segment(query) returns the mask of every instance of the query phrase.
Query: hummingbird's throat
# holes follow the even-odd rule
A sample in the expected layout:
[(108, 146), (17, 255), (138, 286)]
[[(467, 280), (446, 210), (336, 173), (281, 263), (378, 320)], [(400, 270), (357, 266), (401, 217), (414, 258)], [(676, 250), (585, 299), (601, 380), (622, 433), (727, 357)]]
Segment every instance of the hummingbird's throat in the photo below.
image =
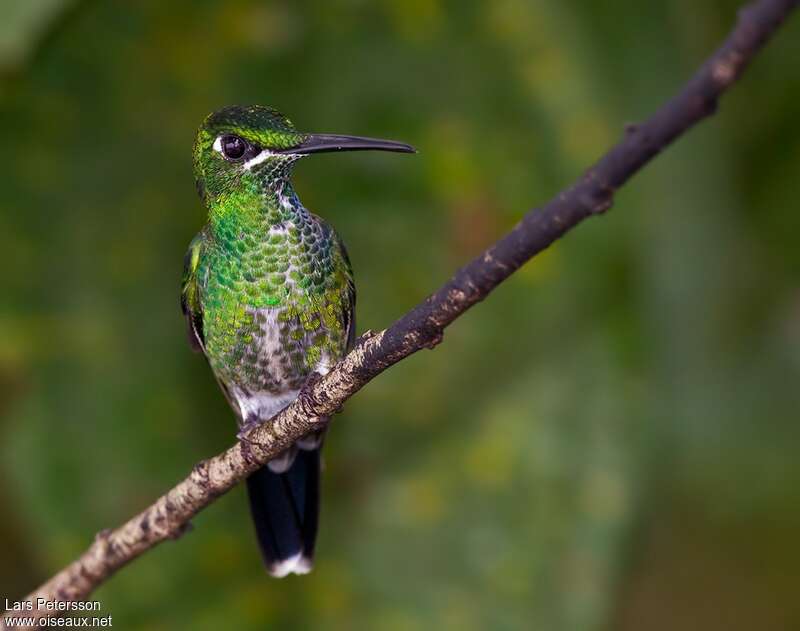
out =
[(219, 240), (231, 242), (231, 238), (244, 238), (248, 235), (258, 240), (269, 234), (284, 230), (288, 227), (302, 227), (309, 223), (312, 219), (310, 214), (301, 203), (288, 178), (288, 174), (279, 177), (273, 172), (268, 175), (253, 173), (250, 185), (241, 186), (209, 205), (209, 221), (212, 231)]

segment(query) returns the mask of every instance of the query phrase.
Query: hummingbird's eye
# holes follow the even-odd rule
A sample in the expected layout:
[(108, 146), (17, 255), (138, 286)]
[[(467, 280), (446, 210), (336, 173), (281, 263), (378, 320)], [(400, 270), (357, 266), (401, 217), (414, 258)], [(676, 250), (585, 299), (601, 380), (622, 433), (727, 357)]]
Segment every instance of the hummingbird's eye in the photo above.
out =
[(226, 135), (221, 138), (221, 147), (223, 156), (227, 159), (233, 161), (241, 160), (244, 156), (248, 148), (248, 143), (240, 137), (235, 135)]

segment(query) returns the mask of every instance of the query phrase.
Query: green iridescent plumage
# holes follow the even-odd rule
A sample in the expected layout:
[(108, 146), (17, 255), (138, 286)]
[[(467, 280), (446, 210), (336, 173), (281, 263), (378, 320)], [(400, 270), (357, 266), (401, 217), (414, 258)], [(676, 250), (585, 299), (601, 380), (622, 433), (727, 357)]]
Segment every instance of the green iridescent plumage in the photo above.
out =
[[(251, 391), (279, 392), (286, 389), (298, 389), (327, 353), (328, 360), (335, 363), (345, 352), (355, 298), (350, 266), (340, 240), (327, 223), (289, 202), (284, 209), (277, 199), (266, 195), (259, 210), (251, 215), (231, 212), (215, 225), (211, 224), (194, 241), (191, 250), (189, 271), (185, 283), (187, 300), (194, 318), (201, 318), (203, 347), (213, 370), (223, 383), (233, 382)], [(274, 327), (278, 345), (270, 345), (273, 363), (258, 350), (265, 348), (268, 326)], [(274, 318), (268, 318), (267, 310), (274, 311)]]
[(220, 134), (236, 134), (263, 149), (287, 149), (308, 136), (295, 132), (286, 119), (268, 108), (232, 108), (210, 116), (199, 132), (195, 147), (195, 169), (200, 189), (209, 211), (209, 223), (190, 246), (184, 281), (184, 299), (212, 368), (224, 386), (235, 386), (250, 392), (279, 392), (298, 389), (323, 360), (328, 368), (344, 354), (350, 332), (355, 296), (350, 265), (342, 243), (331, 226), (302, 207), (288, 179), (297, 155), (275, 155), (250, 168), (233, 168), (212, 146)]
[[(191, 243), (185, 259), (181, 301), (193, 347), (203, 352), (243, 428), (270, 418), (293, 400), (311, 373), (326, 373), (353, 344), (355, 296), (352, 271), (344, 245), (331, 226), (302, 206), (289, 180), (294, 163), (308, 153), (370, 149), (410, 152), (414, 149), (401, 143), (348, 136), (314, 135), (297, 132), (289, 120), (271, 108), (233, 106), (209, 115), (197, 133), (194, 149), (194, 167), (197, 189), (208, 210), (208, 223)], [(305, 438), (248, 478), (248, 494), (262, 552), (269, 571), (275, 576), (307, 572), (311, 567), (317, 523), (321, 434)]]

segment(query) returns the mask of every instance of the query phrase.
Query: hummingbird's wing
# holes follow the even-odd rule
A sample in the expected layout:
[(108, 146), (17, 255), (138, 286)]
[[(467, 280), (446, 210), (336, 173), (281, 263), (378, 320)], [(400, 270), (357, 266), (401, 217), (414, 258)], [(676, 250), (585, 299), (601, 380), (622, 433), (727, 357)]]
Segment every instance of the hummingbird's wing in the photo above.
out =
[(201, 232), (193, 239), (185, 256), (181, 288), (181, 308), (186, 320), (189, 343), (193, 350), (197, 352), (204, 352), (203, 313), (198, 275), (198, 270), (206, 240), (205, 233)]
[[(184, 267), (181, 286), (181, 308), (186, 320), (188, 339), (192, 350), (205, 354), (205, 341), (203, 325), (203, 309), (201, 296), (203, 288), (204, 279), (198, 278), (198, 272), (207, 241), (205, 231), (201, 231), (191, 242), (184, 259)], [(215, 375), (216, 380), (233, 411), (242, 423), (240, 407), (231, 395), (227, 386)]]

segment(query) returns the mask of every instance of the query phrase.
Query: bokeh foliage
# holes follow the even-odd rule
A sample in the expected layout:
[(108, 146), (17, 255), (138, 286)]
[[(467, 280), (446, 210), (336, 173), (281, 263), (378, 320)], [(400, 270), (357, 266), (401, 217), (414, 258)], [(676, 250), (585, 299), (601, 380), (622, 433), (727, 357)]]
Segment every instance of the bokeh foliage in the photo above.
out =
[[(797, 460), (800, 359), (799, 73), (800, 21), (794, 20), (725, 101), (719, 116), (683, 139), (619, 194), (616, 207), (544, 253), (448, 331), (443, 345), (392, 368), (350, 402), (328, 439), (322, 527), (316, 571), (305, 579), (269, 580), (260, 566), (242, 491), (237, 489), (199, 516), (190, 535), (142, 557), (99, 591), (104, 610), (124, 629), (688, 629), (796, 629), (800, 465)], [(190, 150), (195, 127), (207, 112), (229, 103), (266, 103), (287, 112), (302, 130), (396, 137), (418, 146), (419, 156), (355, 155), (316, 157), (299, 165), (295, 182), (304, 202), (334, 223), (348, 245), (357, 276), (359, 329), (383, 327), (430, 292), (460, 264), (514, 224), (524, 210), (560, 190), (607, 147), (626, 123), (646, 115), (677, 87), (725, 33), (736, 11), (734, 0), (642, 2), (380, 0), (76, 2), (5, 0), (0, 38), (0, 121), (3, 131), (0, 260), (5, 271), (0, 316), (1, 596), (20, 596), (82, 550), (96, 530), (121, 523), (180, 478), (197, 461), (231, 444), (234, 423), (204, 361), (187, 350), (177, 297), (183, 252), (204, 219), (191, 177)]]

